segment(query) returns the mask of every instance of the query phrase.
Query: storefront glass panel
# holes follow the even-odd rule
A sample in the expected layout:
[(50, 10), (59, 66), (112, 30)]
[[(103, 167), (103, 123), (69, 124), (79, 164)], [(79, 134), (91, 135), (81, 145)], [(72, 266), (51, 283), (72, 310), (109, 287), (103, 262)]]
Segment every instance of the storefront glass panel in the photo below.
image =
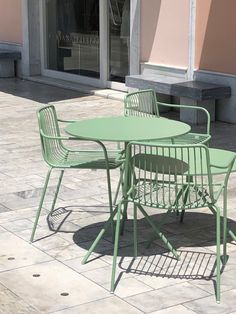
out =
[(130, 0), (109, 0), (109, 63), (109, 80), (119, 82), (125, 82), (125, 76), (129, 74), (130, 42)]
[(100, 78), (99, 25), (99, 0), (46, 0), (46, 63), (47, 69), (96, 78)]

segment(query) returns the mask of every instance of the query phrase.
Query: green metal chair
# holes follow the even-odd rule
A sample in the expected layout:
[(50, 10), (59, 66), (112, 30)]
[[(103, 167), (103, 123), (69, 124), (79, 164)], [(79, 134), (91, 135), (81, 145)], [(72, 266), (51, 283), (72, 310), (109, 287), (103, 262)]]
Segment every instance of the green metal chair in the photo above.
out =
[(110, 212), (112, 213), (113, 209), (110, 176), (110, 170), (113, 169), (118, 168), (122, 163), (119, 152), (115, 150), (113, 151), (107, 151), (104, 145), (99, 141), (89, 141), (98, 144), (99, 149), (95, 150), (81, 150), (66, 147), (63, 142), (77, 141), (78, 144), (84, 141), (80, 139), (79, 140), (73, 137), (65, 137), (61, 136), (58, 122), (73, 122), (64, 120), (58, 119), (53, 105), (51, 105), (40, 108), (37, 113), (43, 157), (49, 167), (44, 186), (31, 236), (30, 241), (33, 242), (44, 199), (51, 173), (53, 169), (60, 169), (61, 171), (54, 198), (52, 204), (51, 210), (53, 212), (65, 169), (102, 169), (106, 170), (107, 176), (108, 191)]
[[(178, 258), (178, 254), (160, 230), (168, 214), (177, 210), (187, 210), (208, 207), (216, 218), (216, 301), (220, 302), (220, 286), (221, 262), (225, 265), (227, 258), (227, 253), (226, 249), (228, 228), (227, 227), (227, 186), (230, 173), (235, 160), (235, 153), (226, 151), (221, 151), (224, 160), (220, 159), (217, 164), (216, 158), (211, 158), (212, 154), (210, 149), (206, 146), (202, 144), (182, 145), (172, 144), (158, 144), (147, 142), (135, 142), (129, 144), (126, 150), (126, 157), (124, 175), (124, 185), (123, 198), (114, 211), (97, 237), (84, 259), (82, 263), (85, 263), (101, 238), (116, 215), (116, 225), (111, 284), (111, 291), (114, 291), (116, 266), (119, 243), (120, 228), (121, 222), (122, 206), (131, 202), (134, 206), (133, 222), (134, 252), (136, 258), (138, 249), (137, 242), (137, 209), (139, 209), (147, 220), (155, 232), (163, 241), (176, 258)], [(161, 209), (166, 209), (166, 216), (156, 225), (146, 212), (143, 206), (152, 208)], [(223, 193), (223, 218), (221, 222), (220, 208), (217, 203), (219, 197)], [(224, 173), (222, 181), (215, 180), (213, 173)], [(221, 237), (223, 240), (223, 256), (221, 260)], [(222, 224), (223, 230), (221, 235), (221, 226)], [(214, 164), (210, 161), (213, 160)]]
[(205, 144), (209, 142), (211, 138), (210, 131), (210, 116), (208, 111), (204, 108), (196, 106), (192, 106), (162, 103), (157, 101), (156, 94), (153, 90), (143, 90), (127, 94), (124, 101), (125, 106), (124, 109), (124, 116), (137, 116), (156, 117), (156, 118), (160, 117), (160, 106), (167, 107), (177, 108), (179, 109), (184, 108), (188, 110), (196, 109), (199, 113), (203, 113), (206, 118), (206, 129), (205, 133), (190, 133), (176, 137), (177, 138), (166, 140), (158, 140), (158, 142), (172, 143), (179, 144), (190, 144), (205, 143)]
[[(205, 133), (194, 133), (190, 132), (186, 134), (170, 139), (156, 140), (153, 142), (162, 143), (184, 144), (196, 144), (200, 143), (209, 145), (209, 142), (211, 138), (210, 131), (210, 121), (211, 123), (209, 112), (204, 108), (196, 106), (192, 106), (162, 103), (157, 101), (155, 90), (149, 89), (147, 90), (142, 90), (135, 92), (127, 94), (124, 101), (125, 104), (124, 113), (125, 116), (141, 116), (152, 117), (156, 118), (160, 117), (160, 106), (165, 107), (170, 107), (178, 109), (184, 108), (188, 110), (196, 109), (200, 113), (204, 115), (206, 120)], [(181, 210), (180, 222), (183, 222), (185, 210)], [(179, 211), (177, 209), (177, 215), (179, 215)]]

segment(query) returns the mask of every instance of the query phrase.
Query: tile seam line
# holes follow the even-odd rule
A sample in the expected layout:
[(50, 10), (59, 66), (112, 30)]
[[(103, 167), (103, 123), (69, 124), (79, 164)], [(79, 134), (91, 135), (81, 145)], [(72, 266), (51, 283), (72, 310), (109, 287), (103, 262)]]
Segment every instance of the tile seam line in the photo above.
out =
[[(111, 298), (112, 298), (112, 296), (108, 296), (100, 299), (97, 299), (93, 301), (86, 302), (81, 304), (75, 305), (70, 307), (70, 306), (66, 308), (64, 308), (60, 310), (59, 311), (69, 310), (73, 310), (73, 308), (79, 307), (85, 305), (90, 304), (97, 301), (104, 300)], [(52, 312), (50, 311), (45, 313), (50, 314), (57, 313), (58, 311), (54, 311)]]
[[(146, 314), (145, 313), (145, 312), (141, 310), (134, 305), (130, 304), (126, 299), (127, 298), (122, 298), (114, 293), (110, 295), (114, 296), (118, 298), (122, 301), (126, 303), (130, 306), (133, 307), (142, 313)], [(82, 276), (88, 279), (92, 282), (94, 283), (105, 290), (109, 292), (109, 291), (100, 284), (99, 284), (95, 282), (91, 279), (90, 279), (85, 276)], [(138, 295), (137, 293), (136, 295)]]
[[(17, 233), (11, 231), (7, 231), (12, 234), (21, 240), (22, 240), (29, 245), (33, 246), (34, 248), (38, 250), (42, 253), (46, 254), (48, 257), (52, 259), (51, 261), (56, 260), (56, 259), (51, 256), (47, 253), (41, 249), (33, 245), (34, 244), (29, 242), (31, 241), (22, 238), (17, 235)], [(49, 261), (45, 261), (47, 262), (41, 262), (34, 264), (30, 265), (27, 266), (30, 266), (44, 263), (51, 262)], [(26, 266), (21, 266), (23, 267), (18, 267), (21, 268), (28, 267)], [(69, 243), (68, 241), (64, 239), (66, 241)], [(28, 228), (27, 230), (29, 230)], [(31, 228), (30, 230), (32, 230)], [(16, 269), (18, 269), (17, 267)]]
[[(140, 311), (144, 313), (146, 313), (142, 311), (135, 306), (126, 301), (126, 298), (122, 298), (115, 294), (116, 293), (111, 294), (111, 293), (109, 294), (115, 296), (121, 300), (126, 302), (128, 304), (134, 307)], [(108, 290), (101, 285), (103, 284), (97, 283), (91, 279), (86, 277), (87, 276), (82, 275), (85, 273), (81, 273), (82, 276), (87, 279), (94, 283), (105, 290), (109, 292), (109, 290)], [(140, 294), (139, 292), (138, 294), (132, 295), (132, 297), (137, 295)], [(150, 290), (153, 291), (153, 290), (154, 289)], [(102, 283), (105, 284), (107, 283)], [(108, 283), (110, 283), (109, 281)], [(149, 290), (148, 292), (150, 292)]]
[(34, 264), (31, 264), (27, 265), (14, 268), (2, 271), (0, 271), (0, 282), (2, 285), (1, 278), (1, 274), (7, 273), (12, 271), (16, 271), (22, 269), (33, 266), (40, 265), (51, 262), (56, 261), (54, 260), (50, 260), (48, 261), (38, 262)]

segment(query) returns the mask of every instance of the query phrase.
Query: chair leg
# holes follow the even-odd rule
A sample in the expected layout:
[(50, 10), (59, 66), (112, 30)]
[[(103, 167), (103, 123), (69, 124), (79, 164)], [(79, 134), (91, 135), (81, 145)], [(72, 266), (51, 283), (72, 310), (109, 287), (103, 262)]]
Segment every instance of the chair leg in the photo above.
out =
[(111, 284), (111, 291), (113, 294), (115, 287), (115, 279), (116, 269), (117, 257), (119, 244), (120, 228), (120, 222), (121, 208), (121, 204), (118, 205), (117, 218), (115, 234), (114, 250), (113, 257), (112, 269)]
[(127, 213), (128, 203), (126, 202), (124, 202), (124, 206), (122, 215), (121, 230), (120, 232), (122, 236), (124, 233), (125, 223), (127, 220)]
[(134, 205), (134, 210), (133, 225), (133, 229), (134, 245), (134, 256), (136, 259), (137, 255), (137, 207), (138, 206)]
[(155, 232), (160, 238), (164, 243), (166, 246), (172, 253), (176, 258), (178, 260), (180, 260), (180, 257), (176, 250), (175, 250), (171, 244), (165, 236), (159, 229), (156, 225), (151, 219), (142, 207), (141, 205), (137, 205), (140, 210), (147, 220)]
[(32, 243), (34, 239), (35, 234), (37, 226), (41, 211), (45, 196), (48, 185), (49, 180), (50, 178), (51, 172), (53, 168), (50, 168), (48, 171), (45, 181), (44, 188), (43, 186), (43, 191), (41, 197), (38, 209), (35, 220), (33, 228), (31, 235), (30, 242)]
[(235, 241), (236, 243), (236, 236), (233, 232), (232, 230), (228, 230), (228, 232), (233, 241)]
[(112, 213), (110, 217), (107, 221), (102, 229), (99, 233), (95, 240), (92, 244), (89, 250), (85, 256), (82, 261), (82, 264), (85, 264), (92, 253), (103, 236), (109, 227), (109, 226), (113, 220), (113, 219), (116, 214), (118, 210), (118, 206), (117, 206)]
[[(157, 228), (160, 229), (161, 227), (165, 222), (167, 218), (172, 211), (170, 209), (168, 210), (167, 211), (165, 215), (160, 221), (157, 225)], [(156, 232), (153, 232), (147, 241), (147, 243), (146, 248), (150, 248), (151, 245), (153, 241), (155, 241), (157, 237)]]
[(51, 212), (54, 210), (57, 198), (61, 184), (64, 173), (64, 170), (61, 170), (61, 172), (57, 186), (53, 201), (51, 208)]
[(224, 188), (223, 201), (223, 264), (225, 265), (227, 261), (227, 235), (228, 231), (227, 224), (227, 189)]
[(113, 205), (117, 205), (116, 204), (118, 197), (121, 185), (122, 185), (122, 179), (123, 171), (124, 170), (120, 169), (120, 176), (119, 180), (115, 194), (115, 196), (113, 200)]
[[(189, 188), (187, 184), (186, 187), (184, 189), (184, 196), (183, 203), (186, 204), (188, 196), (189, 196)], [(180, 218), (180, 222), (183, 223), (185, 212), (184, 208), (181, 212)], [(190, 176), (186, 178), (187, 182), (193, 182), (193, 178), (194, 177)]]
[[(232, 240), (236, 242), (236, 236), (232, 230), (227, 228), (227, 232), (230, 236), (232, 239)], [(216, 215), (216, 212), (214, 208), (210, 206), (209, 207), (209, 208), (214, 215)]]
[[(112, 216), (113, 210), (112, 194), (111, 188), (111, 184), (110, 173), (109, 168), (107, 168), (107, 178), (108, 192), (109, 204), (110, 212), (110, 216)], [(113, 221), (111, 218), (111, 229), (112, 237), (113, 239), (114, 231)]]
[(181, 213), (180, 218), (180, 222), (183, 223), (185, 212), (185, 210), (182, 210)]
[(221, 280), (220, 276), (221, 276), (220, 272), (221, 264), (221, 260), (220, 243), (221, 237), (220, 233), (221, 223), (220, 208), (216, 207), (216, 299), (217, 303), (220, 303), (220, 292)]

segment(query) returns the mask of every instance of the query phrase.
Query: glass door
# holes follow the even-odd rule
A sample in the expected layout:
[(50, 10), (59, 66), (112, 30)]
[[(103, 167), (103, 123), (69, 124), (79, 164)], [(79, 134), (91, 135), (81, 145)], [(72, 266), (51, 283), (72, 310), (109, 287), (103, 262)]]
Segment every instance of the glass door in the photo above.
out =
[(125, 76), (129, 74), (130, 46), (130, 0), (109, 0), (109, 29), (108, 33), (109, 51), (109, 69), (108, 80), (110, 81), (124, 83), (125, 81)]
[(46, 52), (46, 69), (63, 72), (94, 78), (100, 78), (100, 60), (99, 19), (99, 0), (46, 0), (45, 10), (46, 12)]
[(130, 44), (130, 0), (42, 0), (42, 23), (41, 27), (42, 41), (42, 73), (49, 76), (96, 86), (101, 87), (124, 88), (125, 76), (129, 74)]

